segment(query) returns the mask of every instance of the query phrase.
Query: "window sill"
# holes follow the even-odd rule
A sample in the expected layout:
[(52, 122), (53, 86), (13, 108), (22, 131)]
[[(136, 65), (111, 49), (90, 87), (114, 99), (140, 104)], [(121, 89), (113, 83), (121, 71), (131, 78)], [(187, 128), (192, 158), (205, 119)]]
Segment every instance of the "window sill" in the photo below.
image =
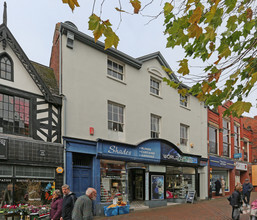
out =
[(123, 81), (118, 79), (111, 76), (107, 75), (107, 78), (109, 78), (113, 80), (123, 84), (126, 85), (128, 85)]
[(191, 109), (187, 107), (180, 105), (180, 107), (185, 109), (189, 111), (191, 111)]
[(164, 99), (162, 97), (152, 93), (149, 94), (157, 98), (162, 99)]

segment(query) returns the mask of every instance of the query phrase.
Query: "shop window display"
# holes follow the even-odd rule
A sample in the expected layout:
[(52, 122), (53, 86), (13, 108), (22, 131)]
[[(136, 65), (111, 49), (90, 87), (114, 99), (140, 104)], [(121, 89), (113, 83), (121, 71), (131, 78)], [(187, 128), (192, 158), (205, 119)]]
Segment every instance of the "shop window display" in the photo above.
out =
[(169, 199), (183, 199), (186, 197), (186, 193), (190, 190), (195, 190), (195, 171), (193, 168), (181, 167), (167, 167), (166, 182), (166, 198)]
[(228, 185), (229, 187), (228, 178), (228, 171), (218, 170), (213, 170), (212, 173), (212, 177), (211, 181), (212, 191), (215, 192), (215, 183), (217, 179), (221, 180), (221, 177), (223, 177), (225, 181), (225, 191), (229, 191)]
[(122, 196), (123, 197), (123, 201), (127, 201), (126, 187), (127, 175), (125, 167), (125, 162), (103, 160), (102, 160), (101, 161), (101, 193), (100, 191), (101, 197), (101, 202), (112, 202), (114, 198), (118, 196)]

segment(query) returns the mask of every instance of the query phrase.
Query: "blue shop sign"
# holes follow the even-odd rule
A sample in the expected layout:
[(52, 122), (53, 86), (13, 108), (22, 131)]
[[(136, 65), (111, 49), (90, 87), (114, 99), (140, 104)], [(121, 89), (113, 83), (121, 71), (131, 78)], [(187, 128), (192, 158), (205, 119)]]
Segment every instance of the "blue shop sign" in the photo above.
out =
[(128, 161), (139, 161), (137, 162), (144, 161), (159, 162), (160, 160), (160, 144), (156, 142), (144, 142), (142, 143), (137, 146), (120, 143), (116, 143), (107, 141), (102, 141), (102, 140), (97, 142), (97, 155), (100, 157), (105, 158), (120, 159)]
[(210, 166), (221, 167), (223, 168), (234, 169), (234, 161), (232, 160), (230, 160), (222, 158), (211, 156), (209, 157), (210, 165)]
[(163, 161), (167, 161), (182, 162), (187, 163), (198, 164), (198, 158), (190, 155), (185, 155), (174, 145), (169, 144), (165, 143), (162, 143), (161, 150), (161, 158)]
[(236, 153), (235, 155), (234, 153), (234, 158), (242, 158), (242, 153)]

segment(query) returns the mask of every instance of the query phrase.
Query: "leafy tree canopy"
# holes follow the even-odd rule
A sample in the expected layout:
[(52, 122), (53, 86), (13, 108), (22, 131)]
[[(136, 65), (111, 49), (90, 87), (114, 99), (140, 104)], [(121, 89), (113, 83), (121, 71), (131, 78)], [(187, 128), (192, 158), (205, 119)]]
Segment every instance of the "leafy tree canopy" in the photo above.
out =
[[(170, 2), (163, 2), (163, 10), (158, 14), (164, 16), (165, 34), (167, 37), (167, 47), (172, 48), (179, 46), (183, 48), (185, 53), (185, 58), (179, 61), (179, 68), (178, 72), (183, 77), (195, 77), (190, 74), (191, 67), (189, 64), (191, 60), (198, 59), (202, 60), (204, 67), (203, 71), (196, 76), (196, 82), (190, 89), (186, 90), (178, 83), (171, 82), (167, 79), (164, 80), (172, 87), (176, 88), (182, 94), (190, 93), (196, 96), (201, 101), (205, 101), (206, 104), (215, 108), (220, 105), (225, 101), (230, 100), (234, 102), (225, 113), (235, 116), (239, 116), (245, 112), (249, 112), (252, 104), (243, 100), (252, 92), (257, 80), (257, 59), (256, 55), (257, 37), (256, 7), (255, 0), (173, 0)], [(111, 24), (109, 20), (103, 21), (97, 14), (92, 14), (89, 19), (89, 30), (92, 30), (96, 42), (103, 34), (105, 37), (105, 48), (107, 49), (113, 46), (117, 48), (119, 38), (111, 28)], [(121, 1), (116, 10), (120, 13), (132, 13), (137, 14), (144, 8), (139, 0), (130, 0), (130, 3), (133, 8), (133, 12), (127, 12), (121, 8)], [(79, 5), (77, 0), (63, 0), (63, 3), (68, 3), (72, 10)], [(150, 1), (147, 5), (151, 4)]]

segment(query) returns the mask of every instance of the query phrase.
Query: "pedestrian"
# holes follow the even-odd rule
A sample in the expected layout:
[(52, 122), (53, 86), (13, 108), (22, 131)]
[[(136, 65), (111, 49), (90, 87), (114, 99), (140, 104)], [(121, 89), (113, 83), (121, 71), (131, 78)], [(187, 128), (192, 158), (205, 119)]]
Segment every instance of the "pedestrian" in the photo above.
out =
[(72, 218), (72, 212), (76, 199), (77, 199), (75, 194), (74, 193), (70, 191), (70, 189), (69, 185), (65, 184), (62, 187), (62, 191), (64, 196), (63, 200), (62, 211), (62, 218), (61, 216), (60, 220), (71, 220)]
[(225, 196), (225, 188), (226, 184), (224, 179), (225, 178), (221, 177), (221, 186), (222, 192), (222, 196)]
[(62, 212), (62, 209), (63, 199), (62, 199), (60, 190), (56, 189), (58, 190), (53, 191), (53, 197), (51, 205), (50, 215), (50, 219), (53, 220), (60, 220)]
[(231, 207), (232, 205), (232, 219), (235, 220), (239, 220), (240, 218), (240, 213), (242, 213), (242, 207), (243, 201), (242, 203), (242, 198), (241, 191), (242, 193), (242, 188), (241, 184), (239, 185), (240, 184), (236, 185), (235, 190), (232, 194), (228, 199), (230, 202)]
[(253, 186), (252, 185), (249, 181), (249, 179), (245, 179), (245, 181), (243, 185), (243, 196), (244, 206), (248, 206), (246, 207), (250, 208), (250, 204), (249, 206), (251, 191), (253, 190)]
[(75, 203), (74, 208), (72, 214), (72, 220), (89, 220), (93, 219), (92, 200), (95, 200), (97, 195), (97, 193), (95, 189), (93, 188), (88, 188), (86, 191), (85, 195), (80, 196)]
[(215, 182), (215, 184), (216, 196), (219, 196), (219, 193), (221, 188), (221, 184), (218, 178)]

